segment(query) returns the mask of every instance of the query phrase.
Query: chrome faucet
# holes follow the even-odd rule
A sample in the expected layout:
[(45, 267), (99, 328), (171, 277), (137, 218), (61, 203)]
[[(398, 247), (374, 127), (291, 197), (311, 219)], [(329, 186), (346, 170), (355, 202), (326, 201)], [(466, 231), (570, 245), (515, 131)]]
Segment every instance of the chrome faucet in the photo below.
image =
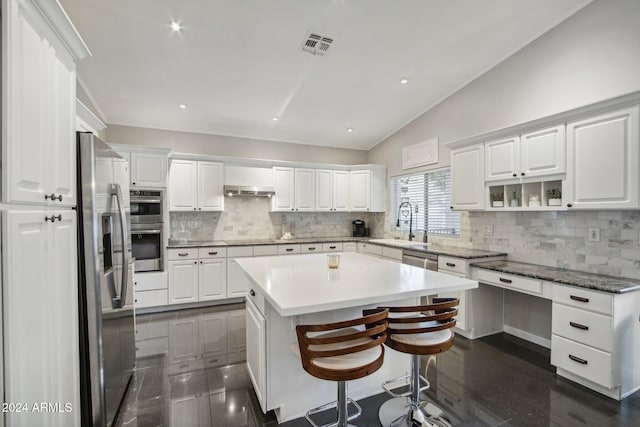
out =
[(402, 207), (406, 205), (409, 206), (410, 212), (410, 219), (409, 230), (408, 241), (412, 241), (415, 236), (412, 232), (412, 218), (413, 208), (410, 202), (406, 201), (401, 203), (400, 204), (398, 208), (397, 221), (397, 227), (400, 227), (400, 211)]

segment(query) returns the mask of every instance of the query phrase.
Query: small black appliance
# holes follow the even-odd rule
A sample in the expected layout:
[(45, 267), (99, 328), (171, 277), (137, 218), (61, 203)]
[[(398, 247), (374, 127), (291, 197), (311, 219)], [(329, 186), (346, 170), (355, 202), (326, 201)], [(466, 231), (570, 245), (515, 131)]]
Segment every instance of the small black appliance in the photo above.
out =
[(352, 222), (353, 226), (353, 237), (366, 237), (366, 232), (367, 230), (365, 226), (365, 222), (363, 220), (357, 219)]

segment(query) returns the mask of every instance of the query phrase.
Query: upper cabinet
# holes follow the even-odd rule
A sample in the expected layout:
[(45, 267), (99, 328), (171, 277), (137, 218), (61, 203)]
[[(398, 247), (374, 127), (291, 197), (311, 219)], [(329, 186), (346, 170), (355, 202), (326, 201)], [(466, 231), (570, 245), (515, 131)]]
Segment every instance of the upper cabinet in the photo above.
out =
[(565, 129), (564, 124), (550, 128), (484, 143), (485, 157), (485, 181), (492, 181), (507, 180), (517, 178), (536, 177), (561, 174), (566, 173), (566, 158)]
[(457, 149), (451, 151), (451, 168), (452, 190), (452, 208), (458, 210), (483, 210), (485, 205), (484, 200), (485, 189), (484, 182), (484, 145), (479, 144), (473, 146)]
[(386, 173), (384, 169), (367, 169), (365, 170), (353, 170), (349, 172), (349, 211), (381, 212), (385, 211)]
[(639, 106), (634, 107), (596, 116), (567, 124), (568, 171), (566, 194), (567, 208), (602, 209), (638, 208), (638, 194), (639, 133)]
[(168, 160), (166, 154), (156, 154), (132, 152), (130, 156), (131, 170), (131, 183), (132, 188), (165, 188), (167, 176), (167, 164)]
[(317, 211), (348, 211), (349, 207), (349, 171), (322, 169), (316, 169), (315, 186), (315, 203)]
[(3, 50), (2, 73), (3, 102), (2, 115), (3, 143), (2, 200), (7, 203), (23, 203), (58, 206), (74, 206), (76, 202), (76, 183), (75, 98), (76, 76), (75, 61), (89, 55), (88, 50), (63, 13), (58, 5), (22, 0), (7, 0), (2, 2), (2, 46)]
[(284, 167), (273, 167), (273, 186), (276, 194), (272, 197), (272, 211), (295, 211), (294, 198), (295, 198), (294, 187), (295, 177), (294, 172), (294, 168)]
[(295, 196), (294, 201), (295, 211), (315, 211), (315, 200), (314, 196), (315, 192), (315, 169), (301, 168), (295, 168), (294, 191)]
[(170, 211), (224, 211), (224, 196), (223, 192), (224, 174), (223, 164), (214, 162), (173, 159), (170, 168), (169, 189)]

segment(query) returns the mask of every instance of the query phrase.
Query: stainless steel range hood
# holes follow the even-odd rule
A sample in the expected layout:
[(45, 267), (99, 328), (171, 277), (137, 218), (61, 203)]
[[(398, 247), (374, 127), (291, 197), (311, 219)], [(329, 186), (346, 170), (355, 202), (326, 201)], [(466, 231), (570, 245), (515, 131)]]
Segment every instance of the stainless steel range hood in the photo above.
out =
[(275, 195), (275, 191), (273, 187), (242, 186), (240, 185), (224, 185), (224, 192), (225, 196), (239, 196), (262, 197), (271, 197)]

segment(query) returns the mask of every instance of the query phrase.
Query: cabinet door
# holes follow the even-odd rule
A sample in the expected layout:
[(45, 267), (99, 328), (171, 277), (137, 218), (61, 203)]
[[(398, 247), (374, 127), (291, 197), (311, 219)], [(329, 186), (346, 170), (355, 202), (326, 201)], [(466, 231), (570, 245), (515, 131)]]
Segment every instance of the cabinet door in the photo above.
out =
[(169, 188), (170, 210), (175, 211), (193, 211), (197, 209), (197, 199), (198, 195), (197, 180), (197, 164), (195, 161), (181, 160), (172, 160), (170, 169)]
[(639, 106), (618, 111), (567, 124), (567, 186), (569, 191), (565, 200), (575, 208), (608, 209), (638, 207), (638, 179), (639, 141), (638, 128)]
[(315, 206), (317, 211), (333, 211), (333, 190), (332, 171), (324, 169), (317, 169), (315, 177)]
[(484, 144), (485, 162), (485, 180), (490, 181), (512, 179), (520, 176), (520, 138), (516, 136), (495, 141), (488, 142)]
[(199, 260), (199, 280), (198, 284), (199, 288), (199, 299), (200, 301), (221, 299), (226, 298), (227, 283), (226, 276), (226, 270), (227, 266), (226, 259), (222, 258), (217, 259)]
[(184, 260), (180, 261), (168, 261), (169, 275), (169, 303), (174, 304), (196, 302), (198, 301), (198, 260)]
[(265, 407), (266, 367), (266, 321), (264, 317), (249, 298), (246, 303), (246, 330), (247, 344), (246, 348), (247, 364), (249, 375), (253, 383), (255, 392), (264, 412)]
[(460, 210), (479, 210), (484, 209), (484, 196), (485, 192), (484, 181), (484, 146), (482, 144), (451, 151), (452, 204), (452, 208)]
[(52, 87), (54, 82), (51, 78), (52, 50), (49, 43), (30, 20), (35, 14), (24, 9), (30, 5), (11, 1), (6, 3), (7, 8), (2, 11), (3, 39), (3, 55), (6, 59), (3, 64), (2, 84), (3, 88), (3, 99), (6, 98), (7, 108), (2, 109), (3, 142), (2, 146), (3, 202), (24, 202), (46, 204), (44, 196), (50, 190), (49, 174), (52, 110)]
[(197, 169), (198, 173), (197, 183), (198, 195), (198, 210), (209, 211), (220, 211), (224, 210), (224, 197), (223, 193), (224, 175), (223, 164), (210, 162), (198, 161)]
[(218, 313), (220, 312), (207, 314), (200, 318), (199, 323), (199, 328), (201, 343), (202, 356), (206, 358), (206, 357), (222, 355), (226, 354), (228, 350), (227, 343), (227, 313)]
[(295, 191), (295, 211), (313, 211), (315, 207), (314, 203), (315, 183), (315, 169), (309, 169), (295, 168), (295, 181), (294, 185)]
[(131, 153), (131, 183), (132, 187), (149, 188), (162, 188), (166, 187), (167, 164), (167, 158), (165, 155), (144, 153)]
[(272, 211), (293, 211), (295, 207), (294, 206), (294, 168), (277, 167), (273, 167), (273, 184), (275, 192), (275, 196), (272, 197)]
[(57, 52), (53, 59), (53, 76), (54, 80), (53, 91), (53, 132), (51, 136), (51, 153), (49, 161), (51, 166), (51, 182), (49, 191), (62, 200), (57, 199), (51, 203), (57, 206), (76, 206), (76, 150), (75, 127), (75, 101), (76, 78), (75, 65), (67, 52)]
[(249, 290), (249, 285), (248, 280), (237, 264), (236, 259), (227, 259), (227, 298), (233, 298), (246, 296)]
[(557, 174), (561, 174), (566, 172), (566, 150), (565, 129), (564, 125), (554, 127), (521, 135), (520, 140), (520, 147), (521, 159), (520, 170), (521, 176), (531, 177), (532, 176), (541, 176)]
[(332, 171), (332, 202), (334, 211), (348, 211), (349, 207), (349, 171)]
[(350, 211), (370, 211), (371, 189), (371, 178), (369, 170), (358, 170), (356, 171), (350, 171), (349, 180), (349, 189)]

